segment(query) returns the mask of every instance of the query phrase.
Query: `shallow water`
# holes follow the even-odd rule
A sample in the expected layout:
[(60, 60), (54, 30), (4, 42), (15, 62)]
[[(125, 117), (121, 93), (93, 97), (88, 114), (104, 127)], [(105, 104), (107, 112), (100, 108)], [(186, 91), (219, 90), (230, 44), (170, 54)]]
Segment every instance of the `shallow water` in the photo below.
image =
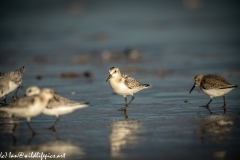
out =
[[(89, 107), (78, 110), (72, 113), (61, 117), (55, 133), (47, 129), (54, 123), (55, 118), (43, 115), (35, 117), (31, 120), (31, 125), (37, 133), (33, 138), (24, 119), (13, 119), (1, 114), (0, 123), (0, 153), (10, 152), (17, 154), (21, 152), (28, 154), (32, 152), (60, 155), (66, 154), (67, 159), (162, 159), (239, 159), (240, 108), (239, 89), (235, 89), (226, 95), (227, 111), (223, 116), (223, 101), (221, 97), (214, 98), (210, 106), (213, 115), (209, 114), (208, 110), (199, 106), (206, 104), (209, 100), (208, 96), (199, 92), (197, 88), (189, 95), (188, 93), (192, 86), (194, 76), (199, 73), (205, 74), (212, 73), (225, 77), (231, 84), (239, 84), (240, 73), (239, 18), (237, 5), (223, 2), (216, 3), (204, 1), (199, 9), (193, 10), (187, 9), (182, 2), (157, 1), (153, 3), (141, 2), (137, 4), (133, 2), (126, 4), (122, 2), (110, 2), (103, 4), (96, 2), (62, 1), (58, 3), (53, 2), (50, 6), (43, 2), (35, 4), (31, 1), (13, 5), (11, 1), (1, 4), (1, 19), (3, 23), (0, 27), (1, 34), (0, 39), (0, 72), (15, 70), (24, 64), (26, 68), (21, 88), (18, 93), (19, 97), (23, 96), (27, 87), (33, 85), (41, 87), (50, 87), (59, 94), (73, 100), (90, 102)], [(106, 80), (108, 76), (108, 69), (113, 66), (118, 67), (125, 73), (135, 78), (141, 82), (151, 84), (152, 87), (135, 94), (135, 99), (128, 108), (127, 113), (116, 111), (124, 104), (124, 98), (113, 93)], [(140, 58), (132, 60), (122, 52), (127, 48), (138, 49), (142, 51)], [(81, 76), (75, 78), (62, 78), (60, 73), (74, 73)], [(13, 135), (11, 131), (14, 122), (19, 124)], [(84, 76), (85, 71), (91, 73), (91, 77)], [(10, 104), (12, 92), (7, 100)]]

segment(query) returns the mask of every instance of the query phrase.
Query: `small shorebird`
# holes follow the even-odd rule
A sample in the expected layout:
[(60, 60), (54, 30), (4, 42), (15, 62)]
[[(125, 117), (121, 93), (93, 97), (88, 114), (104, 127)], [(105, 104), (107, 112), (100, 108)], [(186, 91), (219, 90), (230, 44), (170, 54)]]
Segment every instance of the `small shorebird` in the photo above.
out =
[[(53, 99), (53, 92), (51, 89), (45, 88), (37, 95), (26, 97), (21, 98), (10, 104), (4, 107), (0, 107), (0, 111), (4, 111), (10, 114), (15, 117), (22, 117), (27, 119), (27, 124), (33, 135), (35, 134), (34, 130), (31, 127), (29, 123), (32, 117), (34, 117), (42, 113), (43, 109), (47, 106), (48, 102), (52, 97)], [(13, 130), (12, 130), (13, 132), (16, 128), (16, 124), (15, 123)]]
[(0, 74), (0, 98), (1, 100), (2, 98), (6, 105), (6, 99), (8, 94), (16, 89), (17, 89), (13, 97), (12, 96), (12, 101), (15, 101), (17, 98), (17, 93), (19, 89), (22, 82), (22, 78), (24, 71), (24, 66), (19, 69), (11, 72), (3, 73)]
[(60, 115), (64, 115), (72, 112), (77, 109), (83, 108), (88, 106), (90, 104), (87, 102), (79, 102), (71, 100), (70, 100), (55, 93), (53, 97), (54, 98), (50, 100), (46, 108), (44, 108), (43, 113), (46, 115), (52, 116), (56, 116), (57, 118), (54, 124), (48, 129), (55, 131), (55, 129), (60, 118)]
[[(125, 74), (121, 73), (119, 69), (115, 67), (111, 67), (109, 71), (109, 75), (106, 81), (106, 82), (109, 81), (110, 86), (113, 90), (115, 92), (118, 94), (123, 96), (125, 100), (125, 105), (118, 111), (126, 111), (126, 109), (130, 103), (134, 100), (134, 93), (141, 91), (139, 90), (150, 88), (150, 85), (148, 84), (142, 84), (133, 78)], [(131, 95), (132, 97), (132, 98), (127, 104), (127, 99), (126, 97), (127, 95)]]
[[(53, 129), (51, 130), (55, 131), (57, 124), (60, 118), (60, 115), (64, 115), (72, 112), (77, 109), (83, 108), (88, 106), (89, 103), (87, 102), (79, 102), (71, 100), (70, 100), (55, 93), (54, 93), (53, 97), (49, 102), (47, 106), (47, 107), (44, 108), (42, 112), (43, 113), (46, 115), (52, 116), (56, 116), (57, 118), (53, 126), (52, 126), (48, 129)], [(29, 97), (39, 94), (40, 90), (39, 88), (35, 86), (30, 86), (26, 91), (26, 96), (31, 96)]]
[(231, 84), (225, 79), (219, 76), (215, 75), (210, 75), (212, 74), (206, 75), (199, 74), (195, 76), (194, 80), (194, 84), (189, 93), (190, 95), (191, 91), (196, 87), (194, 86), (199, 86), (201, 90), (205, 93), (210, 96), (210, 101), (204, 106), (202, 107), (206, 107), (208, 109), (210, 113), (212, 113), (209, 109), (209, 105), (212, 101), (213, 97), (223, 96), (224, 104), (223, 109), (224, 107), (224, 114), (226, 110), (225, 105), (226, 107), (225, 98), (225, 94), (226, 94), (232, 90), (232, 89), (237, 88), (237, 85), (233, 85)]

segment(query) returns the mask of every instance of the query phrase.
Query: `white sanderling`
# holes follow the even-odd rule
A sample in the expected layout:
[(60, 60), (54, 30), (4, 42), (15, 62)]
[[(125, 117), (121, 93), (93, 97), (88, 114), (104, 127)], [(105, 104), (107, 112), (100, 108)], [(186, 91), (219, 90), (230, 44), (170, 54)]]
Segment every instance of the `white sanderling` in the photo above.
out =
[[(56, 116), (57, 118), (53, 126), (48, 129), (52, 129), (54, 132), (61, 115), (64, 115), (72, 112), (77, 109), (83, 108), (88, 106), (89, 103), (87, 102), (79, 102), (71, 100), (70, 100), (55, 93), (52, 99), (49, 102), (47, 106), (47, 107), (44, 108), (43, 113), (46, 115), (52, 116)], [(26, 91), (26, 96), (31, 96), (39, 94), (40, 90), (39, 88), (35, 86), (30, 86)]]
[(189, 93), (190, 95), (191, 91), (196, 87), (194, 86), (199, 86), (201, 90), (205, 93), (210, 96), (210, 101), (204, 106), (202, 107), (206, 107), (208, 109), (210, 113), (212, 113), (209, 109), (209, 105), (212, 101), (213, 97), (223, 96), (224, 104), (223, 109), (224, 107), (224, 114), (226, 110), (225, 105), (226, 107), (225, 98), (225, 94), (226, 94), (232, 90), (232, 89), (237, 88), (237, 85), (233, 85), (231, 84), (225, 79), (219, 76), (215, 75), (210, 75), (212, 74), (206, 75), (199, 74), (195, 76), (194, 80), (194, 84)]
[[(123, 96), (125, 100), (125, 105), (118, 111), (126, 111), (126, 109), (130, 103), (134, 100), (134, 93), (135, 93), (143, 89), (151, 88), (149, 84), (142, 84), (133, 78), (125, 74), (121, 73), (119, 69), (115, 67), (111, 67), (109, 71), (110, 74), (109, 75), (106, 81), (106, 82), (109, 81), (110, 86), (113, 90), (115, 92), (118, 94)], [(127, 99), (126, 97), (127, 95), (131, 95), (132, 97), (132, 98), (127, 104)]]
[[(31, 127), (29, 123), (32, 117), (34, 117), (42, 113), (43, 110), (47, 105), (50, 99), (53, 98), (53, 94), (54, 94), (52, 90), (48, 88), (44, 88), (38, 95), (34, 95), (29, 97), (25, 97), (21, 98), (14, 102), (10, 104), (5, 107), (0, 107), (0, 111), (4, 111), (10, 114), (15, 117), (22, 117), (27, 119), (27, 122), (28, 126), (32, 132), (34, 134), (35, 134), (34, 130)], [(16, 128), (16, 125), (15, 123), (13, 130), (13, 132)]]
[(22, 78), (24, 71), (24, 66), (19, 69), (14, 71), (0, 74), (0, 98), (1, 100), (2, 98), (6, 105), (6, 98), (8, 94), (16, 89), (17, 89), (12, 99), (14, 102), (17, 98), (17, 93), (19, 89), (22, 82)]
[(46, 108), (44, 108), (43, 113), (46, 115), (52, 116), (56, 116), (57, 118), (54, 124), (48, 129), (52, 129), (54, 132), (61, 115), (64, 115), (72, 112), (77, 109), (83, 108), (88, 106), (89, 103), (87, 102), (79, 102), (71, 100), (70, 100), (55, 93), (53, 99), (50, 100)]

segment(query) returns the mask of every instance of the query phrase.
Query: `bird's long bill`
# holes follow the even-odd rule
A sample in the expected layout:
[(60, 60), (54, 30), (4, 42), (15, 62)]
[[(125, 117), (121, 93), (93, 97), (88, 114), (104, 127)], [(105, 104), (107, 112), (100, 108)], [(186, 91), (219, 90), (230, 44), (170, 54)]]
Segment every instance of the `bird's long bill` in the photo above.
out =
[(107, 82), (111, 77), (111, 75), (109, 75), (106, 81)]
[(195, 84), (194, 84), (189, 93), (190, 94), (195, 87)]

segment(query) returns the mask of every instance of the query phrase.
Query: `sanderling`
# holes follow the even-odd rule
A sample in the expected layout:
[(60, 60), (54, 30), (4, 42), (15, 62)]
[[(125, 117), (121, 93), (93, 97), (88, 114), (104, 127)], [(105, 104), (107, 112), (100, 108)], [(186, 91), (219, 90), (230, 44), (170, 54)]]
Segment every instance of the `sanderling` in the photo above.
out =
[[(133, 78), (125, 74), (121, 73), (119, 69), (115, 67), (111, 67), (109, 71), (110, 74), (109, 75), (106, 81), (106, 82), (109, 81), (110, 86), (113, 90), (114, 91), (118, 94), (123, 96), (125, 100), (125, 105), (118, 111), (126, 111), (126, 109), (130, 103), (134, 100), (134, 93), (135, 93), (143, 89), (149, 88), (151, 86), (148, 84), (142, 84)], [(132, 97), (132, 98), (127, 104), (127, 99), (126, 97), (127, 95), (131, 95)]]
[(232, 89), (237, 88), (237, 85), (233, 85), (231, 84), (225, 79), (219, 76), (215, 75), (210, 75), (212, 74), (206, 75), (199, 74), (195, 76), (194, 80), (194, 84), (189, 93), (190, 95), (191, 91), (196, 87), (194, 86), (199, 86), (201, 90), (205, 93), (210, 96), (210, 101), (204, 106), (202, 107), (206, 107), (209, 111), (211, 113), (212, 113), (209, 109), (209, 105), (212, 101), (213, 96), (214, 97), (223, 96), (224, 104), (223, 109), (224, 107), (224, 114), (226, 110), (225, 105), (226, 107), (225, 98), (225, 94), (226, 94), (232, 90)]
[[(29, 123), (32, 117), (34, 117), (42, 113), (43, 110), (47, 105), (50, 99), (53, 98), (53, 92), (51, 89), (45, 88), (39, 94), (34, 96), (26, 97), (21, 98), (14, 102), (10, 104), (5, 107), (0, 107), (0, 111), (4, 111), (14, 116), (15, 117), (23, 117), (27, 119), (27, 122), (28, 126), (32, 132), (34, 134), (35, 134), (34, 130), (31, 127)], [(13, 130), (13, 132), (16, 128), (16, 125), (15, 123)]]
[(53, 99), (50, 100), (46, 108), (44, 108), (43, 113), (46, 115), (52, 116), (56, 116), (57, 118), (54, 124), (48, 129), (52, 129), (54, 132), (61, 115), (64, 115), (72, 112), (77, 109), (83, 108), (88, 106), (89, 103), (87, 102), (79, 102), (71, 100), (70, 100), (55, 93)]
[[(87, 102), (79, 102), (71, 100), (70, 100), (55, 93), (54, 93), (53, 97), (49, 102), (47, 106), (47, 107), (44, 108), (43, 113), (50, 116), (56, 116), (57, 118), (53, 126), (48, 129), (52, 129), (54, 132), (61, 115), (64, 115), (72, 112), (77, 109), (83, 108), (88, 106), (89, 103)], [(30, 86), (26, 91), (26, 96), (32, 96), (36, 95), (40, 93), (40, 89), (39, 88), (35, 86)]]
[(8, 94), (16, 89), (17, 89), (12, 99), (14, 102), (17, 98), (17, 93), (19, 89), (22, 82), (22, 78), (24, 71), (24, 66), (19, 69), (11, 72), (3, 73), (0, 74), (0, 99), (2, 98), (6, 105), (6, 98)]

